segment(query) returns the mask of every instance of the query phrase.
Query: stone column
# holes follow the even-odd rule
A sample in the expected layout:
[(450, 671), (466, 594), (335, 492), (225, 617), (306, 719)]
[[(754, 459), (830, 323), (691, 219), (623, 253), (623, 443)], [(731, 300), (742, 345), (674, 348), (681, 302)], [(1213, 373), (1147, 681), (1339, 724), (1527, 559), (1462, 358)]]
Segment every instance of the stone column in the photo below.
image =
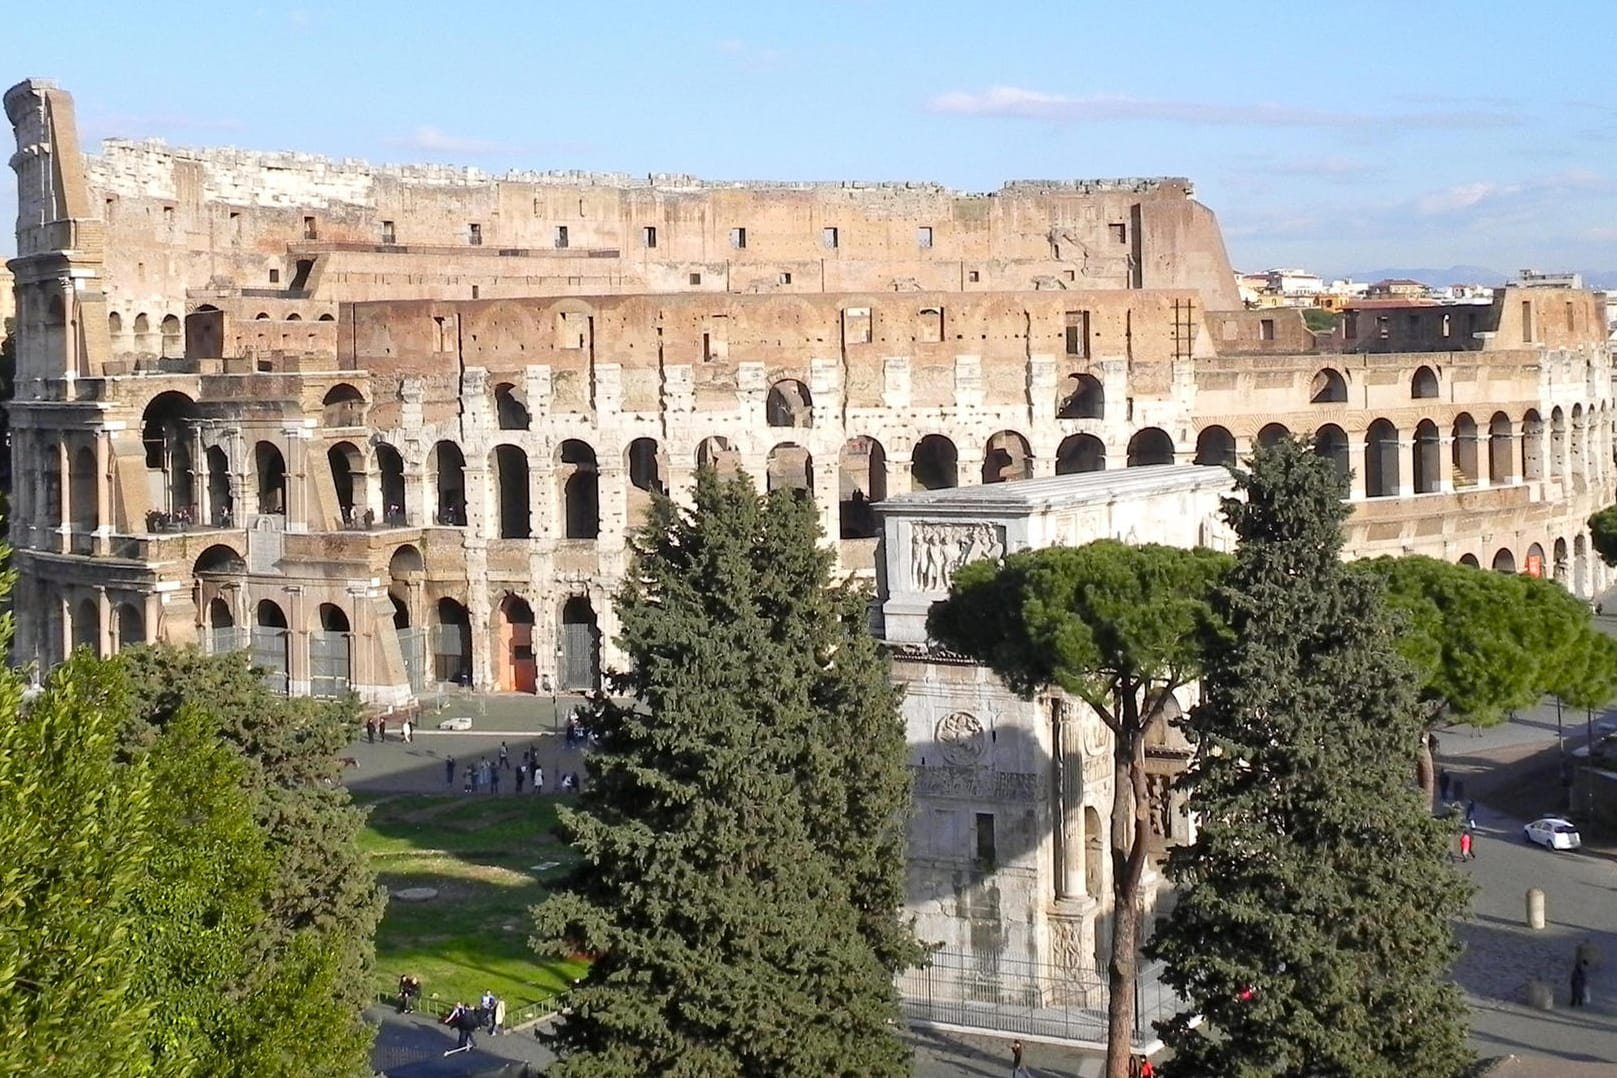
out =
[(304, 590), (300, 584), (286, 587), (288, 628), (287, 654), (288, 696), (308, 696), (311, 688), (310, 635), (306, 624), (307, 606)]
[(103, 657), (111, 656), (113, 652), (112, 608), (105, 586), (96, 586), (99, 637), (98, 642), (98, 654)]
[(54, 507), (56, 514), (56, 541), (53, 549), (64, 553), (71, 551), (71, 464), (69, 448), (63, 432), (57, 431), (57, 449), (59, 477), (57, 503)]
[(1438, 467), (1439, 475), (1438, 490), (1443, 493), (1453, 493), (1455, 489), (1454, 483), (1453, 450), (1454, 440), (1451, 433), (1444, 433), (1440, 428), (1438, 443)]

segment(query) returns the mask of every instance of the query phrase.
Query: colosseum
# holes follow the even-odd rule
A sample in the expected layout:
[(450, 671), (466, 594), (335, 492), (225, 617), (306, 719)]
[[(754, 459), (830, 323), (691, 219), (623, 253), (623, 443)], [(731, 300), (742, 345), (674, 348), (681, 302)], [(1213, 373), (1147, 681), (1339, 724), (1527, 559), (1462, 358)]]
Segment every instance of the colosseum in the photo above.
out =
[(1123, 467), (1234, 462), (1253, 444), (1289, 432), (1307, 436), (1352, 479), (1351, 550), (1360, 555), (1409, 552), (1554, 576), (1587, 597), (1608, 580), (1582, 534), (1588, 513), (1611, 500), (1615, 417), (1601, 297), (1534, 282), (1497, 289), (1491, 304), (1350, 310), (1336, 333), (1316, 336), (1293, 310), (1243, 310), (1217, 222), (1181, 178), (1012, 183), (991, 194), (960, 194), (932, 184), (712, 183), (686, 177), (477, 172), (108, 140), (96, 154), (81, 150), (69, 93), (36, 79), (5, 93), (18, 183), (16, 392), (11, 406), (18, 659), (50, 666), (79, 644), (107, 653), (146, 639), (250, 649), (288, 693), (356, 693), (386, 705), (448, 683), (511, 693), (591, 686), (614, 660), (612, 595), (625, 569), (625, 538), (657, 490), (679, 495), (703, 463), (810, 492), (845, 570), (875, 576), (879, 525), (871, 504), (905, 492)]

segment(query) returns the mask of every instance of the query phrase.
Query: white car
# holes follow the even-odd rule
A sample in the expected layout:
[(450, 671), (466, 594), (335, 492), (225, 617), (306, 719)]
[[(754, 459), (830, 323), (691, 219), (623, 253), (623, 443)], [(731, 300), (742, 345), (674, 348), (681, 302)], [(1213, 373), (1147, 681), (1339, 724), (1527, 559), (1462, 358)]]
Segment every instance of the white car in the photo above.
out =
[(1544, 817), (1526, 825), (1524, 829), (1524, 835), (1527, 840), (1554, 850), (1571, 850), (1581, 848), (1581, 838), (1575, 826), (1565, 819), (1557, 817)]
[(472, 727), (472, 720), (470, 716), (456, 716), (438, 722), (439, 731), (469, 731)]

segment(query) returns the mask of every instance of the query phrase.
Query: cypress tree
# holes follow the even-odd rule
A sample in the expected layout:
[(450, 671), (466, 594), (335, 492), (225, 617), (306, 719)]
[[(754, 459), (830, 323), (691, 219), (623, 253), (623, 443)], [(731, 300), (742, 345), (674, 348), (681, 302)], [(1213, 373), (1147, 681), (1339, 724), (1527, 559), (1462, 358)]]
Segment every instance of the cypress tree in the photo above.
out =
[(886, 668), (862, 624), (866, 606), (858, 591), (834, 586), (811, 504), (789, 492), (760, 498), (746, 478), (722, 480), (703, 470), (689, 511), (660, 498), (636, 539), (634, 567), (618, 599), (622, 646), (633, 666), (611, 682), (626, 704), (598, 696), (583, 721), (598, 742), (589, 760), (590, 782), (561, 827), (583, 861), (569, 882), (536, 910), (536, 946), (545, 951), (582, 950), (594, 959), (550, 1042), (561, 1058), (551, 1072), (562, 1077), (905, 1075), (909, 1054), (896, 1035), (899, 1013), (892, 973), (919, 955), (899, 915), (909, 791), (903, 734)]
[(1239, 538), (1235, 565), (1214, 603), (1229, 631), (1210, 643), (1201, 703), (1186, 723), (1199, 754), (1183, 782), (1201, 827), (1195, 844), (1172, 852), (1168, 872), (1182, 890), (1177, 906), (1148, 949), (1167, 963), (1166, 981), (1188, 998), (1199, 1025), (1184, 1015), (1161, 1026), (1175, 1057), (1164, 1073), (1197, 1076), (1454, 1076), (1470, 1062), (1463, 1000), (1445, 974), (1457, 952), (1450, 923), (1468, 909), (1469, 887), (1448, 863), (1449, 825), (1434, 819), (1411, 783), (1424, 720), (1416, 676), (1397, 651), (1402, 622), (1385, 604), (1382, 583), (1374, 574), (1349, 570), (1341, 560), (1346, 482), (1301, 442), (1258, 449), (1223, 510)]

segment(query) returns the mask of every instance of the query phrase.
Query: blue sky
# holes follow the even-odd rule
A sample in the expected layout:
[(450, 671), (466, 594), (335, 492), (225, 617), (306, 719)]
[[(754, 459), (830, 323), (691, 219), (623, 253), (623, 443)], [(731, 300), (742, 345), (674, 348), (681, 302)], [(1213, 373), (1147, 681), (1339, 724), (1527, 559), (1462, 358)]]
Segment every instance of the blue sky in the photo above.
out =
[[(348, 2), (256, 4), (89, 1), (73, 5), (71, 20), (47, 4), (14, 4), (6, 17), (6, 85), (32, 75), (52, 78), (75, 95), (86, 146), (105, 136), (162, 137), (174, 144), (293, 149), (380, 161), (447, 161), (490, 169), (566, 168), (689, 173), (718, 179), (915, 179), (986, 191), (1009, 179), (1185, 174), (1220, 217), (1237, 268), (1300, 264), (1328, 274), (1391, 266), (1617, 269), (1617, 3), (1607, 1), (1328, 4), (1044, 2), (1009, 4), (829, 0), (788, 3), (634, 2), (586, 5), (488, 0), (474, 4)], [(0, 218), (12, 220), (14, 184), (7, 178)]]

